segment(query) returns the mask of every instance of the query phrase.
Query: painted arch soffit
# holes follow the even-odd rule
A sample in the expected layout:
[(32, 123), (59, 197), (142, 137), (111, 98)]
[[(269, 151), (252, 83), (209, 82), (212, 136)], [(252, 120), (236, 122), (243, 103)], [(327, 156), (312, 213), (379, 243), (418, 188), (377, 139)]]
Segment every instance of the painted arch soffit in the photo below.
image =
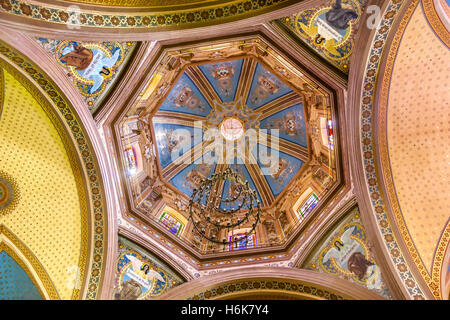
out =
[[(25, 243), (38, 258), (49, 274), (61, 298), (68, 299), (78, 294), (74, 288), (66, 285), (66, 275), (60, 271), (70, 267), (78, 268), (83, 276), (87, 247), (88, 236), (86, 219), (88, 215), (86, 197), (82, 179), (71, 142), (60, 122), (52, 112), (50, 104), (43, 105), (29, 90), (28, 83), (6, 68), (3, 69), (5, 84), (5, 104), (0, 127), (0, 134), (3, 138), (0, 153), (2, 168), (0, 175), (0, 222)], [(53, 263), (55, 256), (61, 256), (57, 264)], [(40, 231), (36, 232), (36, 226), (40, 226)], [(22, 224), (25, 218), (28, 223)]]
[(127, 69), (128, 63), (139, 43), (130, 41), (118, 42), (110, 41), (98, 42), (71, 40), (59, 40), (43, 38), (42, 37), (35, 40), (55, 59), (86, 102), (87, 107), (92, 114), (96, 113), (109, 93), (115, 86), (122, 73)]
[[(441, 64), (435, 61), (444, 60), (443, 65), (448, 66), (448, 59), (449, 31), (435, 27), (440, 23), (439, 17), (427, 15), (427, 1), (412, 3), (401, 21), (400, 27), (394, 37), (389, 53), (380, 87), (380, 100), (376, 110), (380, 119), (379, 153), (382, 171), (377, 171), (379, 179), (383, 179), (388, 201), (396, 226), (400, 232), (412, 261), (435, 298), (442, 299), (443, 291), (441, 279), (445, 253), (450, 241), (450, 228), (448, 210), (439, 206), (433, 207), (435, 203), (446, 203), (445, 198), (448, 193), (442, 189), (441, 185), (435, 186), (432, 181), (439, 181), (440, 176), (432, 176), (437, 172), (445, 172), (445, 168), (436, 169), (429, 164), (420, 166), (419, 177), (420, 185), (405, 183), (408, 170), (420, 163), (429, 145), (432, 150), (440, 148), (442, 144), (431, 145), (437, 141), (441, 142), (438, 138), (434, 139), (425, 146), (420, 142), (422, 130), (428, 130), (430, 123), (445, 129), (446, 123), (438, 123), (442, 117), (438, 112), (426, 112), (435, 115), (434, 119), (424, 119), (423, 126), (413, 118), (403, 117), (401, 121), (405, 121), (409, 124), (400, 133), (395, 127), (403, 107), (395, 105), (400, 98), (407, 104), (407, 98), (401, 98), (403, 91), (406, 97), (414, 98), (414, 94), (407, 90), (399, 90), (399, 82), (404, 77), (412, 76), (404, 66), (411, 62), (422, 65), (428, 72), (421, 80), (422, 85), (435, 81), (436, 74), (446, 74), (442, 69)], [(417, 49), (419, 45), (433, 53), (434, 59), (421, 62), (419, 56), (415, 62), (406, 58), (412, 44)], [(426, 197), (429, 202), (413, 203), (417, 193), (411, 194), (409, 188), (418, 190), (424, 187), (429, 193)], [(427, 96), (445, 96), (446, 90), (437, 83), (431, 86), (435, 92)], [(400, 156), (399, 149), (405, 144), (411, 145), (410, 153)], [(423, 100), (424, 105), (419, 110), (425, 110), (437, 103), (428, 99)], [(438, 164), (447, 162), (445, 158), (434, 158), (433, 163)], [(408, 131), (408, 136), (404, 139), (399, 136)], [(414, 154), (414, 165), (411, 161), (410, 154)], [(436, 200), (428, 199), (436, 196)], [(420, 35), (415, 34), (420, 29)], [(427, 220), (422, 220), (425, 215)], [(413, 140), (414, 135), (418, 138)]]
[[(329, 116), (336, 122), (335, 111), (318, 108), (313, 121), (310, 106), (332, 105), (330, 91), (318, 85), (302, 71), (286, 66), (282, 57), (260, 40), (246, 40), (233, 42), (222, 41), (216, 45), (188, 47), (171, 52), (168, 48), (155, 66), (161, 65), (151, 72), (151, 77), (137, 99), (117, 122), (118, 127), (121, 169), (127, 185), (128, 196), (136, 209), (147, 222), (155, 220), (156, 224), (150, 223), (158, 228), (159, 215), (169, 206), (187, 219), (188, 188), (178, 185), (189, 183), (190, 177), (194, 183), (197, 177), (220, 170), (221, 164), (204, 171), (201, 165), (178, 165), (169, 157), (162, 157), (160, 147), (156, 141), (169, 131), (180, 127), (192, 133), (194, 121), (202, 120), (219, 129), (220, 123), (214, 120), (224, 118), (223, 110), (218, 114), (216, 101), (222, 104), (230, 103), (234, 106), (234, 97), (244, 95), (246, 104), (242, 116), (254, 117), (253, 113), (266, 108), (280, 112), (281, 116), (269, 114), (264, 118), (276, 118), (287, 131), (280, 134), (284, 144), (280, 144), (281, 153), (309, 164), (309, 169), (302, 168), (292, 180), (290, 186), (282, 185), (282, 201), (271, 205), (276, 215), (285, 209), (291, 216), (287, 218), (285, 231), (293, 231), (298, 224), (298, 218), (289, 222), (295, 215), (293, 207), (306, 188), (298, 181), (306, 176), (313, 180), (317, 194), (324, 192), (320, 197), (326, 198), (325, 184), (333, 190), (337, 177), (335, 166), (337, 148), (331, 150), (331, 158), (327, 145), (320, 145), (321, 138), (319, 118)], [(277, 87), (275, 95), (261, 89), (257, 97), (258, 81), (256, 75), (259, 69), (267, 73)], [(256, 189), (272, 191), (269, 179), (255, 182), (255, 174), (247, 169), (243, 174), (253, 181)], [(289, 109), (301, 110), (298, 118), (288, 119), (283, 126), (284, 117), (289, 115)], [(317, 133), (317, 137), (303, 136), (312, 129)], [(145, 222), (134, 219), (133, 223), (145, 226)], [(267, 126), (263, 116), (258, 127)], [(205, 154), (210, 150), (206, 147), (200, 153)], [(309, 162), (311, 158), (318, 160), (315, 164)], [(311, 141), (318, 141), (318, 145), (310, 145)], [(243, 128), (248, 124), (250, 120), (244, 121)], [(220, 79), (219, 73), (227, 75)], [(253, 95), (257, 99), (250, 101)], [(260, 197), (267, 199), (267, 194)]]
[(249, 0), (215, 1), (210, 5), (207, 1), (204, 6), (198, 4), (176, 8), (172, 6), (158, 7), (154, 9), (142, 8), (138, 10), (127, 10), (123, 7), (96, 6), (64, 2), (51, 4), (35, 1), (31, 2), (22, 0), (0, 0), (0, 12), (9, 16), (13, 19), (17, 17), (28, 20), (32, 23), (36, 21), (59, 27), (66, 26), (70, 29), (90, 28), (115, 29), (130, 31), (144, 32), (149, 30), (156, 31), (184, 29), (211, 25), (234, 21), (273, 11), (297, 3), (297, 0)]
[[(82, 277), (84, 283), (82, 284), (83, 292), (78, 291), (72, 298), (96, 299), (101, 288), (101, 281), (104, 273), (106, 254), (107, 228), (106, 207), (102, 182), (99, 175), (100, 169), (93, 149), (83, 125), (65, 96), (49, 77), (33, 62), (24, 55), (4, 42), (0, 40), (0, 62), (1, 66), (19, 80), (42, 106), (46, 107), (45, 111), (50, 118), (56, 120), (52, 123), (65, 122), (59, 125), (62, 131), (60, 137), (66, 137), (65, 145), (74, 149), (73, 161), (79, 164), (78, 168), (87, 179), (81, 182), (86, 193), (86, 209), (91, 218), (85, 217), (86, 221), (92, 221), (94, 231), (85, 246), (91, 248), (91, 252), (81, 252), (90, 266), (89, 273)], [(69, 130), (70, 134), (64, 133)], [(78, 156), (79, 160), (75, 160)]]
[[(379, 130), (381, 137), (377, 137), (374, 132), (374, 120), (379, 114), (383, 114), (381, 108), (385, 103), (386, 96), (382, 92), (386, 93), (390, 83), (390, 71), (394, 62), (398, 46), (409, 21), (417, 6), (421, 6), (420, 1), (410, 1), (392, 0), (387, 5), (370, 46), (369, 55), (367, 63), (364, 67), (361, 93), (356, 106), (360, 110), (358, 118), (361, 154), (363, 158), (362, 166), (368, 193), (368, 200), (371, 205), (372, 212), (388, 258), (396, 277), (402, 285), (405, 293), (412, 299), (425, 299), (433, 296), (437, 299), (441, 299), (440, 283), (431, 277), (426, 270), (422, 268), (417, 253), (411, 251), (412, 242), (402, 237), (408, 236), (408, 231), (404, 228), (401, 215), (394, 207), (395, 203), (390, 200), (389, 191), (387, 195), (383, 194), (393, 180), (385, 179), (382, 183), (381, 179), (380, 164), (384, 172), (386, 165), (386, 153), (376, 154), (379, 150), (378, 143), (383, 143), (382, 135), (386, 133), (383, 129)], [(384, 70), (384, 75), (389, 74), (382, 79), (376, 80), (379, 75), (380, 70)], [(443, 234), (447, 239), (443, 243), (448, 244), (448, 232), (444, 230)], [(442, 261), (436, 266), (439, 271), (442, 266)], [(380, 101), (376, 104), (376, 98), (380, 93)], [(399, 28), (391, 28), (394, 23), (398, 24)], [(379, 122), (383, 124), (383, 117)], [(394, 30), (390, 35), (390, 30)], [(387, 53), (382, 55), (382, 51)]]

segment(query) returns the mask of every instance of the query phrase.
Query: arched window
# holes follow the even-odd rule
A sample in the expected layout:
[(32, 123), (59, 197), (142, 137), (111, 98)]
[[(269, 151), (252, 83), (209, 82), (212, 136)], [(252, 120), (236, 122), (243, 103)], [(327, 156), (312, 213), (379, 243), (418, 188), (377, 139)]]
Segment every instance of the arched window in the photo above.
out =
[(333, 124), (331, 119), (328, 119), (324, 117), (320, 117), (320, 122), (322, 141), (323, 145), (332, 150), (334, 149), (334, 143), (333, 128)]

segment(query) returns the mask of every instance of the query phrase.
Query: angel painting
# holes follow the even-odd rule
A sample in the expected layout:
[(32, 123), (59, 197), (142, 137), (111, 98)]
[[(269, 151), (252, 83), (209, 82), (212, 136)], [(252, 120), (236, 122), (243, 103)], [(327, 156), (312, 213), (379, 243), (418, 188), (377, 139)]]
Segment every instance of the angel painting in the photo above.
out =
[(338, 271), (353, 274), (354, 279), (367, 285), (369, 289), (373, 288), (377, 289), (381, 287), (381, 281), (379, 268), (366, 257), (364, 247), (363, 249), (364, 244), (360, 238), (356, 236), (352, 237), (353, 233), (358, 228), (354, 225), (344, 231), (340, 237), (334, 240), (331, 248), (326, 251), (323, 257), (322, 263), (325, 267), (330, 262), (336, 266)]
[(125, 256), (130, 262), (131, 260), (131, 265), (126, 269), (122, 280), (123, 284), (131, 282), (137, 284), (141, 287), (141, 291), (138, 297), (148, 294), (153, 288), (153, 284), (155, 279), (163, 283), (166, 281), (162, 275), (158, 272), (151, 269), (150, 264), (142, 261), (136, 257), (130, 254), (126, 254)]

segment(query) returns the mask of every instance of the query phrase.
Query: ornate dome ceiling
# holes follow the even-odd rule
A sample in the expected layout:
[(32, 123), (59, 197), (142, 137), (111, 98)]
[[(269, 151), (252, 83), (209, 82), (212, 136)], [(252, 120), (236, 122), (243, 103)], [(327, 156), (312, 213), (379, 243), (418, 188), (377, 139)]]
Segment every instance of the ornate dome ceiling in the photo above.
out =
[[(450, 287), (450, 220), (445, 205), (449, 192), (444, 187), (448, 151), (444, 151), (448, 109), (436, 107), (448, 96), (443, 66), (449, 57), (449, 0), (228, 0), (50, 0), (0, 0), (0, 133), (7, 146), (0, 149), (0, 212), (0, 279), (0, 297), (22, 298), (24, 286), (33, 298), (133, 299), (262, 297), (266, 294), (319, 299), (448, 299)], [(234, 200), (247, 194), (247, 208)], [(222, 173), (231, 179), (225, 182), (215, 179)], [(232, 212), (230, 220), (218, 217)]]
[[(323, 203), (339, 180), (336, 159), (335, 107), (328, 90), (315, 82), (301, 69), (290, 62), (261, 37), (252, 36), (247, 38), (226, 40), (207, 46), (201, 44), (163, 51), (146, 85), (136, 101), (120, 121), (124, 176), (128, 185), (128, 195), (135, 209), (135, 214), (160, 229), (203, 254), (224, 251), (214, 246), (208, 246), (190, 230), (188, 202), (203, 179), (230, 168), (255, 190), (262, 207), (262, 224), (256, 232), (252, 249), (285, 244), (317, 204)], [(239, 189), (236, 184), (228, 182), (215, 184), (213, 193), (222, 199), (235, 197)], [(234, 209), (238, 204), (220, 202), (220, 209)], [(160, 223), (170, 216), (172, 222)], [(241, 231), (251, 227), (244, 224)]]

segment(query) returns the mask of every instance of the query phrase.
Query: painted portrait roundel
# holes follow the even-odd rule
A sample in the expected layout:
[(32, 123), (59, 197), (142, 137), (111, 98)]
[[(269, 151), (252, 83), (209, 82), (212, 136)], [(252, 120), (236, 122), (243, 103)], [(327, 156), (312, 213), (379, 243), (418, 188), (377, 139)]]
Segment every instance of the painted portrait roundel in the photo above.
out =
[(349, 57), (352, 51), (353, 45), (352, 35), (355, 30), (355, 26), (359, 20), (362, 13), (362, 9), (361, 0), (335, 0), (330, 2), (328, 6), (308, 10), (301, 12), (296, 16), (295, 25), (298, 34), (307, 41), (311, 45), (322, 52), (330, 59), (337, 61), (345, 60)]
[(124, 300), (143, 300), (153, 296), (157, 296), (163, 293), (168, 284), (168, 278), (164, 270), (156, 267), (138, 253), (134, 251), (126, 251), (120, 255), (118, 264), (119, 278), (119, 291), (123, 297)]

